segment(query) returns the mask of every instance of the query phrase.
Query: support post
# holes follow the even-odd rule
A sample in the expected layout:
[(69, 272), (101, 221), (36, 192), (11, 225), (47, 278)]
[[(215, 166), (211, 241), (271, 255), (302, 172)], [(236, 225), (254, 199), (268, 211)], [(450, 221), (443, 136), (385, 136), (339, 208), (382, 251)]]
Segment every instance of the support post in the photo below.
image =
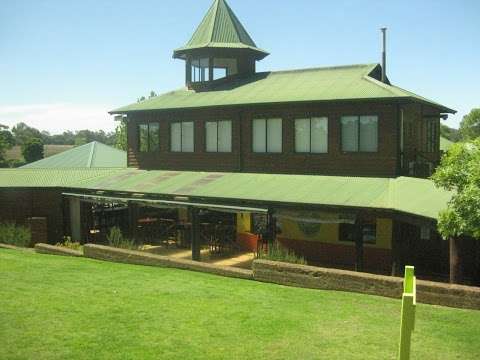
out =
[(364, 270), (364, 247), (363, 236), (362, 225), (361, 221), (357, 219), (355, 226), (356, 231), (355, 232), (355, 252), (356, 256), (355, 263), (355, 271), (360, 272)]
[(462, 275), (461, 256), (460, 239), (458, 238), (451, 237), (449, 241), (449, 245), (450, 279), (450, 283), (454, 283), (458, 284), (462, 283)]
[(402, 268), (400, 250), (402, 238), (401, 240), (401, 225), (397, 220), (393, 220), (392, 233), (391, 255), (392, 259), (392, 267), (391, 276), (401, 276), (401, 266)]
[(198, 209), (190, 206), (189, 210), (189, 214), (191, 225), (191, 242), (192, 260), (195, 261), (201, 261), (200, 242), (199, 232), (198, 225)]
[(76, 198), (69, 198), (69, 206), (70, 228), (70, 236), (72, 241), (77, 242), (81, 242), (81, 206), (80, 199)]

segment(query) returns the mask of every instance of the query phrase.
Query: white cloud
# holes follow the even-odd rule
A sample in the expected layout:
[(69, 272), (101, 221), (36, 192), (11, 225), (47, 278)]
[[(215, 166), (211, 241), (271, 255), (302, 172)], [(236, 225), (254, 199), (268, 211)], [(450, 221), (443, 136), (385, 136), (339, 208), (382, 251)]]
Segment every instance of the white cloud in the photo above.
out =
[(72, 131), (85, 129), (111, 131), (115, 128), (114, 118), (107, 113), (114, 107), (107, 105), (77, 104), (57, 103), (59, 104), (42, 104), (20, 105), (0, 105), (0, 124), (6, 125), (10, 127), (20, 122), (23, 122), (40, 130), (45, 130), (55, 134), (68, 130)]

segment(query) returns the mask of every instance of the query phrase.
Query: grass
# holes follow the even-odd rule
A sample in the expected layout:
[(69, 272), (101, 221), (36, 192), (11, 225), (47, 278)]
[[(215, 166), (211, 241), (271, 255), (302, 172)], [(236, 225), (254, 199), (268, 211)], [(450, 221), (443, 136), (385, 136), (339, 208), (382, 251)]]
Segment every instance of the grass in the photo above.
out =
[[(74, 147), (73, 145), (44, 145), (44, 156), (45, 158), (62, 152), (70, 149)], [(21, 153), (21, 147), (17, 145), (6, 151), (5, 157), (8, 161), (10, 159), (23, 161), (23, 157)]]
[[(293, 288), (177, 270), (109, 263), (80, 258), (66, 258), (19, 251), (0, 249), (0, 359), (320, 359), (394, 359), (396, 355), (399, 325), (400, 305), (399, 300), (357, 294)], [(417, 324), (412, 346), (413, 359), (479, 359), (480, 312), (439, 307), (419, 304), (417, 311)]]

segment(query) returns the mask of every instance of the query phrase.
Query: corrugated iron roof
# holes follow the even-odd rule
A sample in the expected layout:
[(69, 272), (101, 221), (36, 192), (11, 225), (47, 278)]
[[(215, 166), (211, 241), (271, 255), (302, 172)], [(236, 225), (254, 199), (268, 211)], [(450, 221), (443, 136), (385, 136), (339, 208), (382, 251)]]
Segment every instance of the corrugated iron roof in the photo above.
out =
[(91, 180), (94, 178), (113, 175), (122, 171), (122, 169), (101, 169), (87, 168), (81, 169), (77, 168), (63, 169), (59, 169), (51, 168), (47, 169), (37, 168), (21, 168), (17, 169), (0, 169), (0, 188), (59, 188), (68, 187), (86, 180)]
[(142, 102), (122, 107), (111, 112), (115, 114), (119, 114), (140, 111), (211, 107), (241, 105), (326, 101), (350, 100), (387, 99), (408, 99), (430, 104), (438, 108), (443, 112), (456, 112), (444, 106), (395, 86), (382, 83), (369, 75), (380, 65), (375, 63), (366, 65), (355, 65), (270, 72), (257, 73), (247, 78), (238, 78), (222, 84), (218, 84), (210, 90), (197, 92), (186, 88), (166, 93)]
[(212, 202), (220, 202), (237, 201), (261, 203), (281, 203), (293, 205), (313, 205), (379, 209), (399, 211), (436, 220), (440, 211), (446, 208), (452, 194), (436, 187), (431, 180), (401, 177), (395, 179), (383, 178), (364, 178), (328, 176), (237, 173), (224, 173), (173, 171), (150, 171), (131, 169), (88, 169), (82, 170), (30, 169), (0, 170), (0, 188), (31, 187), (60, 187), (81, 191), (98, 190), (134, 194), (148, 194), (154, 196), (173, 196), (199, 198)]
[(76, 147), (60, 153), (23, 166), (22, 168), (127, 168), (127, 156), (126, 152), (95, 141), (90, 143)]
[(249, 49), (258, 54), (258, 58), (262, 58), (269, 54), (265, 50), (259, 49), (237, 17), (227, 3), (223, 0), (215, 0), (188, 43), (184, 46), (174, 51), (174, 57), (182, 57), (184, 53), (190, 50), (205, 48), (226, 48)]

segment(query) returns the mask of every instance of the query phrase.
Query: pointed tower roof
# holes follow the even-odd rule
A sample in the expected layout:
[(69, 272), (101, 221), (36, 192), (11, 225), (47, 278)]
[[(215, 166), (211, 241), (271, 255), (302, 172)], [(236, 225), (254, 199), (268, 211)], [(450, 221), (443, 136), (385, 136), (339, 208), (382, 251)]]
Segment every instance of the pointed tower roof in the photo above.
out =
[(174, 58), (184, 58), (186, 53), (191, 50), (210, 48), (246, 49), (252, 51), (258, 60), (262, 59), (270, 54), (257, 46), (244, 27), (234, 13), (225, 0), (215, 0), (190, 40), (186, 45), (178, 49), (174, 50)]

